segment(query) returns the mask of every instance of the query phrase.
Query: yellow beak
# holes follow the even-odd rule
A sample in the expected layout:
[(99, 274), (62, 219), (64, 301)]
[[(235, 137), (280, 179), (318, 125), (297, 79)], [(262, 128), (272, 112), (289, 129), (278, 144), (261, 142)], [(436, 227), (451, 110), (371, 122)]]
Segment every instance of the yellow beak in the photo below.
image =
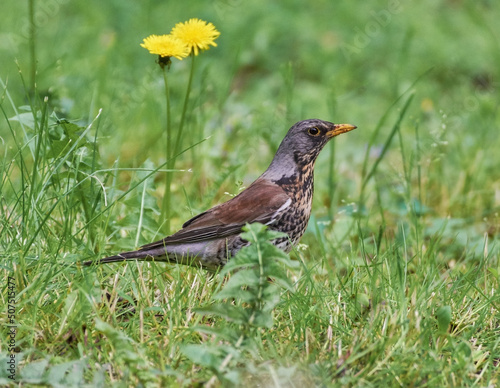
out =
[(333, 129), (325, 133), (329, 138), (348, 132), (357, 128), (356, 126), (349, 124), (334, 124)]

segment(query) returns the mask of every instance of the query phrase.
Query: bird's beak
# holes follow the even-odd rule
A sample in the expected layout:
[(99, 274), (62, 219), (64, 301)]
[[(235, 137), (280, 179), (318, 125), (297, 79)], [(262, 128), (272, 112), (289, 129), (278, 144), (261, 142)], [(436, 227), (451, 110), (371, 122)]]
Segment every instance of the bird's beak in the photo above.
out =
[(333, 128), (327, 132), (326, 133), (326, 134), (329, 138), (348, 132), (357, 128), (356, 126), (349, 124), (334, 124)]

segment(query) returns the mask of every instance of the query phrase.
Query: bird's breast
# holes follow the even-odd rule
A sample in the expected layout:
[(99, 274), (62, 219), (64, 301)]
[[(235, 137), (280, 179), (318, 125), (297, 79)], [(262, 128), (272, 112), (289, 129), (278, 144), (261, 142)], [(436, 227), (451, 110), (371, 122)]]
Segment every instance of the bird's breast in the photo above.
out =
[[(273, 229), (287, 233), (289, 237), (288, 241), (295, 245), (303, 235), (305, 231), (310, 217), (313, 194), (313, 173), (312, 168), (310, 168), (290, 176), (284, 176), (275, 183), (281, 186), (283, 190), (287, 193), (291, 200), (291, 204), (282, 210), (281, 214), (277, 214), (276, 221), (273, 225)], [(286, 250), (291, 250), (291, 247), (282, 247)], [(286, 245), (288, 243), (282, 242)]]

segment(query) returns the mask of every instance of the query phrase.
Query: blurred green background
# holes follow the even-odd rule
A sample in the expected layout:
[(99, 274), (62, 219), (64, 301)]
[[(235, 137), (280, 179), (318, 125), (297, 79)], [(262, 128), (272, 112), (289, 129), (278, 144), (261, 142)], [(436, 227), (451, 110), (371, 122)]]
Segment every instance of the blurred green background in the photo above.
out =
[[(291, 122), (308, 117), (317, 117), (356, 122), (363, 132), (368, 132), (391, 103), (423, 74), (432, 69), (419, 84), (419, 100), (430, 98), (427, 110), (462, 118), (460, 128), (466, 128), (474, 107), (473, 98), (481, 98), (484, 92), (491, 92), (498, 75), (498, 4), (492, 1), (404, 1), (340, 2), (316, 1), (307, 4), (292, 1), (281, 5), (264, 2), (222, 1), (210, 2), (92, 2), (80, 3), (54, 0), (36, 3), (37, 48), (38, 90), (49, 91), (64, 113), (71, 117), (90, 121), (102, 107), (106, 123), (104, 133), (113, 136), (114, 150), (142, 145), (141, 134), (160, 129), (163, 112), (162, 85), (152, 56), (139, 46), (143, 38), (152, 33), (168, 33), (175, 23), (195, 16), (213, 22), (221, 33), (217, 47), (199, 56), (196, 86), (218, 107), (210, 114), (221, 123), (233, 122), (253, 130), (269, 130), (279, 123), (278, 140)], [(9, 90), (19, 104), (24, 94), (17, 73), (16, 59), (26, 79), (29, 74), (29, 62), (27, 2), (6, 2), (2, 5), (1, 58), (2, 79), (9, 79)], [(175, 62), (171, 74), (172, 81), (184, 85), (188, 62)], [(291, 109), (285, 113), (288, 92), (283, 73), (287, 72), (290, 65), (293, 76)], [(364, 135), (359, 133), (350, 139), (351, 144)]]

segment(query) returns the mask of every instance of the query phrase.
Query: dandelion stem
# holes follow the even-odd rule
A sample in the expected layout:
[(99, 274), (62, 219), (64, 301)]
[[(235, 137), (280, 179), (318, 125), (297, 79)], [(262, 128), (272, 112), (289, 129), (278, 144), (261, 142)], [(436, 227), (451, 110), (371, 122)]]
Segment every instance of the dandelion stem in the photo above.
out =
[[(191, 52), (191, 68), (187, 88), (181, 118), (175, 144), (174, 152), (176, 155), (180, 152), (179, 150), (183, 129), (184, 124), (187, 110), (188, 103), (191, 90), (192, 83), (194, 71), (195, 55)], [(175, 158), (173, 161), (173, 165), (175, 165)]]
[(34, 15), (34, 4), (35, 0), (28, 0), (29, 25), (29, 40), (30, 62), (30, 86), (32, 91), (35, 92), (36, 80), (36, 46), (35, 41), (36, 35)]
[[(173, 162), (171, 146), (171, 115), (169, 90), (168, 81), (168, 73), (167, 75), (168, 68), (162, 67), (165, 88), (166, 106), (166, 155), (167, 169), (170, 170), (173, 168)], [(171, 184), (172, 178), (171, 174), (168, 170), (166, 173), (166, 182), (161, 215), (161, 219), (165, 221), (165, 232), (170, 234), (171, 200)]]

